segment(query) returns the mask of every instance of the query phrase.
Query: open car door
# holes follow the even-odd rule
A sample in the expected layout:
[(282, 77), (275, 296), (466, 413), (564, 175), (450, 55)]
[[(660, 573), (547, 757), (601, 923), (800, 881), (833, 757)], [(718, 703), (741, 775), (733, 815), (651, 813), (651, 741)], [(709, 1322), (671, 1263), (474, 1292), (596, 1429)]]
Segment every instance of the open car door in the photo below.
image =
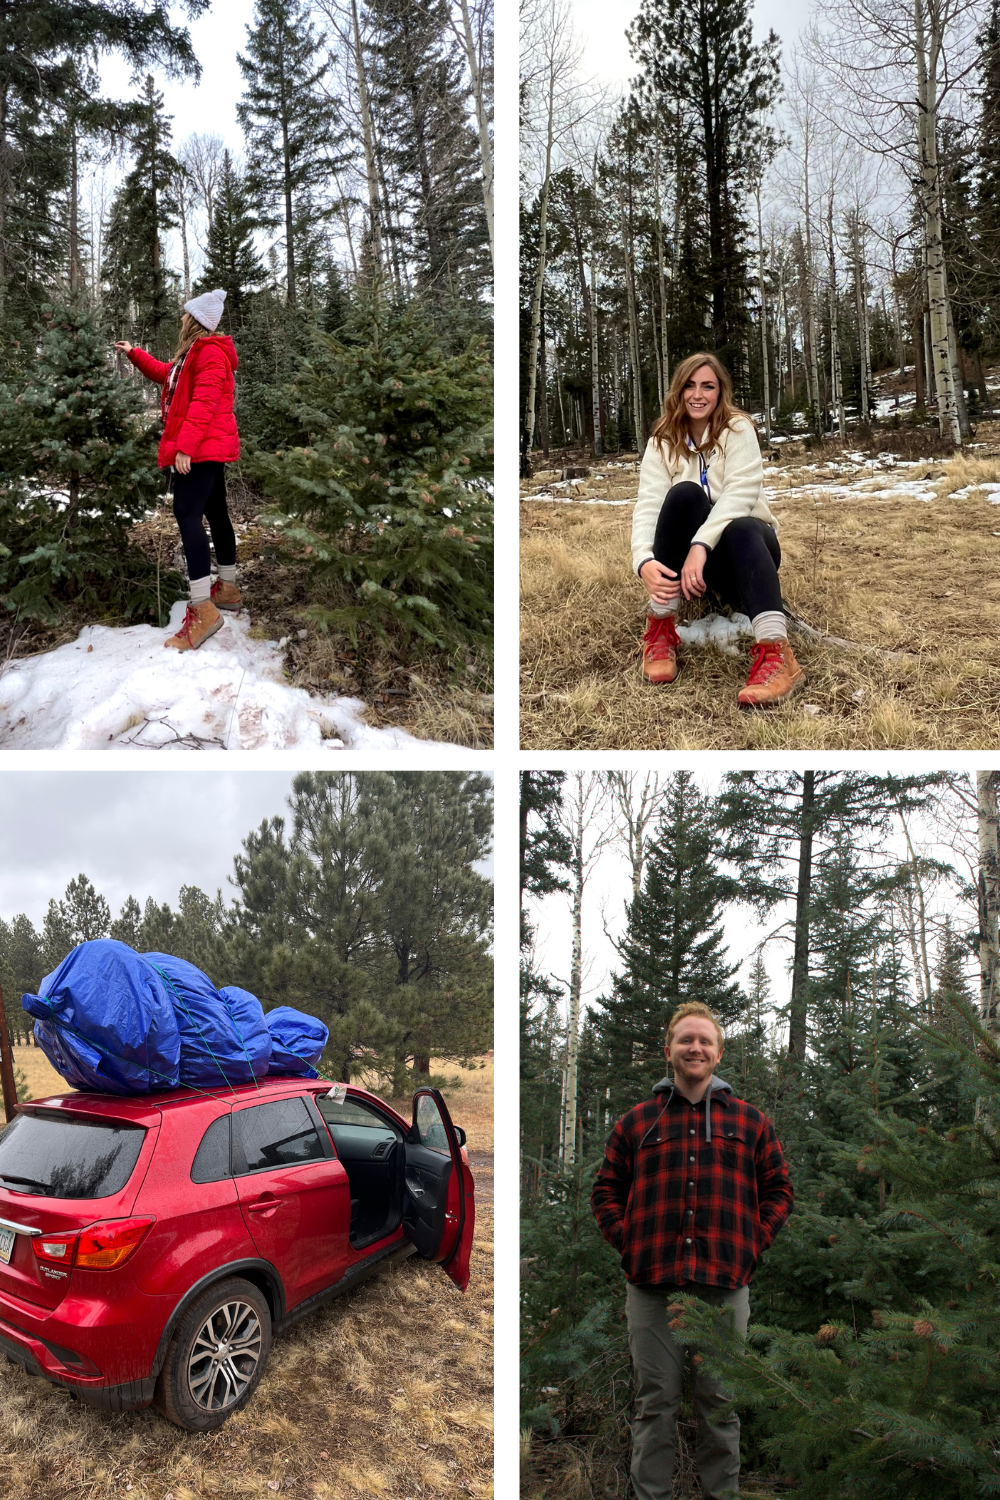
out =
[(469, 1282), (469, 1266), (475, 1218), (473, 1178), (464, 1153), (464, 1134), (453, 1125), (445, 1101), (438, 1090), (426, 1086), (413, 1095), (413, 1122), (404, 1146), (405, 1154), (404, 1233), (422, 1257), (438, 1263), (463, 1292)]

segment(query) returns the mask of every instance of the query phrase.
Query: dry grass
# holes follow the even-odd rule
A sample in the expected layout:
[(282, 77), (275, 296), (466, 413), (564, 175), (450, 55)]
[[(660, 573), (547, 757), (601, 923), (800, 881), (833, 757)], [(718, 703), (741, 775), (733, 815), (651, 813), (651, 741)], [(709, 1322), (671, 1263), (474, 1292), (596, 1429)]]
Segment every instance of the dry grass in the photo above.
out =
[[(211, 1435), (184, 1434), (149, 1409), (117, 1416), (103, 1415), (72, 1401), (54, 1386), (0, 1365), (0, 1495), (6, 1500), (186, 1500), (217, 1495), (222, 1500), (269, 1500), (275, 1492), (317, 1500), (488, 1500), (492, 1495), (493, 1207), (479, 1202), (470, 1287), (464, 1297), (438, 1269), (412, 1259), (381, 1274), (308, 1318), (276, 1341), (264, 1380), (249, 1407)], [(492, 1058), (481, 1070), (465, 1074), (446, 1063), (434, 1068), (463, 1078), (459, 1089), (444, 1089), (455, 1119), (468, 1130), (470, 1150), (492, 1149)], [(37, 1048), (14, 1050), (35, 1096), (66, 1089)]]
[[(628, 567), (631, 506), (553, 504), (525, 498), (522, 508), (522, 745), (542, 749), (974, 749), (1000, 746), (1000, 668), (996, 644), (1000, 631), (1000, 511), (982, 491), (953, 499), (954, 492), (985, 481), (1000, 482), (1000, 435), (982, 427), (978, 435), (989, 442), (974, 453), (848, 474), (840, 450), (809, 455), (791, 444), (765, 479), (780, 526), (783, 589), (788, 607), (817, 629), (873, 649), (851, 651), (792, 632), (793, 647), (806, 675), (805, 689), (781, 709), (743, 714), (734, 702), (747, 670), (748, 646), (735, 657), (707, 647), (685, 648), (681, 676), (670, 689), (651, 689), (639, 674), (639, 646), (646, 595)], [(634, 499), (637, 456), (595, 472), (577, 491), (578, 498)], [(925, 481), (933, 502), (871, 493), (903, 481)], [(542, 472), (525, 488), (566, 495)], [(850, 499), (834, 491), (850, 482)]]

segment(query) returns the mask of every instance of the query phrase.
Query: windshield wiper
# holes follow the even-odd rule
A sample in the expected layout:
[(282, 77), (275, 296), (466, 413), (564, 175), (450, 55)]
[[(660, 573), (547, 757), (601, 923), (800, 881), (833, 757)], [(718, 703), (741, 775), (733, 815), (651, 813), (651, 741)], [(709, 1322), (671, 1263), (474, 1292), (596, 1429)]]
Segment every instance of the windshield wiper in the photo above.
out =
[(0, 1181), (14, 1183), (18, 1183), (38, 1188), (46, 1192), (50, 1190), (51, 1184), (39, 1181), (35, 1179), (0, 1172)]

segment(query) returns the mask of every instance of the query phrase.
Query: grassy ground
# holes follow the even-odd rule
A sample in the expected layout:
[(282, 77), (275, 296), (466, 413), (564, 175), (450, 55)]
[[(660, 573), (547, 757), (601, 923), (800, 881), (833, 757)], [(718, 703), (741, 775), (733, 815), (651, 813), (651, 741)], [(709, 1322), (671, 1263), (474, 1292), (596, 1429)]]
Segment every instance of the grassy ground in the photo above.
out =
[[(366, 723), (399, 727), (420, 738), (451, 742), (478, 749), (492, 746), (493, 711), (491, 665), (484, 655), (452, 659), (427, 649), (416, 649), (401, 637), (396, 641), (361, 636), (356, 647), (345, 635), (317, 630), (303, 614), (310, 602), (307, 571), (301, 560), (260, 517), (262, 499), (244, 484), (236, 468), (227, 475), (229, 507), (237, 535), (240, 586), (255, 638), (284, 641), (284, 675), (290, 684), (314, 694), (357, 696), (366, 703)], [(75, 639), (84, 625), (123, 623), (68, 605), (65, 618), (53, 629), (32, 621), (23, 625), (0, 611), (0, 672), (6, 660), (31, 656)], [(148, 557), (158, 558), (161, 570), (183, 574), (184, 566), (176, 524), (168, 504), (135, 529), (135, 538)]]
[[(976, 484), (1000, 481), (1000, 424), (982, 424), (975, 449), (954, 457), (913, 458), (913, 442), (936, 446), (930, 430), (877, 433), (881, 452), (827, 446), (811, 454), (799, 443), (786, 444), (764, 474), (782, 545), (782, 588), (787, 606), (814, 628), (863, 647), (856, 651), (791, 630), (792, 645), (806, 675), (805, 689), (779, 710), (746, 714), (735, 705), (749, 662), (749, 641), (733, 656), (713, 647), (684, 648), (680, 679), (668, 689), (647, 686), (638, 672), (646, 593), (629, 568), (631, 505), (581, 504), (580, 499), (635, 500), (639, 455), (622, 455), (599, 464), (576, 490), (557, 483), (558, 471), (539, 471), (522, 488), (522, 745), (542, 749), (974, 749), (1000, 746), (1000, 667), (996, 647), (1000, 626), (1000, 510)], [(884, 492), (905, 484), (918, 486), (927, 499)], [(575, 503), (533, 499), (540, 492)], [(887, 459), (894, 440), (902, 461)], [(705, 611), (685, 605), (683, 618)]]
[[(0, 1496), (8, 1500), (185, 1500), (211, 1496), (226, 1500), (267, 1500), (277, 1492), (317, 1500), (488, 1500), (492, 1495), (492, 1194), (477, 1194), (477, 1220), (470, 1287), (464, 1296), (436, 1267), (410, 1259), (323, 1308), (276, 1341), (264, 1379), (252, 1402), (213, 1435), (187, 1435), (150, 1410), (106, 1416), (72, 1401), (55, 1387), (0, 1364)], [(456, 1122), (466, 1127), (477, 1184), (492, 1187), (491, 1171), (480, 1175), (476, 1154), (492, 1153), (492, 1058), (472, 1073), (435, 1061), (433, 1070), (461, 1078), (460, 1086), (443, 1089)], [(37, 1048), (14, 1048), (35, 1097), (66, 1089)], [(409, 1100), (395, 1104), (407, 1115)]]

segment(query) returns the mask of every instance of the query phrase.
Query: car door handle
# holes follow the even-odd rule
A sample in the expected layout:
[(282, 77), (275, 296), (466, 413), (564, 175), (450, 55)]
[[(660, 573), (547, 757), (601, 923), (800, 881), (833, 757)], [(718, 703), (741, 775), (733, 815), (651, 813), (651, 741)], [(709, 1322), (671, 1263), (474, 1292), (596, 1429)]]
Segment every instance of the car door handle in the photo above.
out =
[(247, 1211), (251, 1213), (267, 1213), (276, 1209), (279, 1204), (278, 1198), (273, 1195), (267, 1195), (248, 1204)]

